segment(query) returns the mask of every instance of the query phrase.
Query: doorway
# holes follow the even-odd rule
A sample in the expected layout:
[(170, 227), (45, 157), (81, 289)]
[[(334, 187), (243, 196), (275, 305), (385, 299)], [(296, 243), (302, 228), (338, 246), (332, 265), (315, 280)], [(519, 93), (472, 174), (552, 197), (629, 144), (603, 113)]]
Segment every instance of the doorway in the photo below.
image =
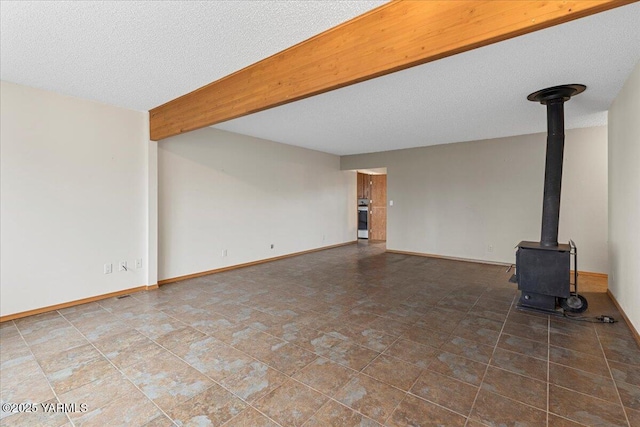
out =
[(358, 224), (358, 239), (367, 239), (373, 242), (381, 242), (386, 241), (387, 235), (387, 179), (386, 168), (376, 168), (378, 169), (357, 170), (357, 188)]

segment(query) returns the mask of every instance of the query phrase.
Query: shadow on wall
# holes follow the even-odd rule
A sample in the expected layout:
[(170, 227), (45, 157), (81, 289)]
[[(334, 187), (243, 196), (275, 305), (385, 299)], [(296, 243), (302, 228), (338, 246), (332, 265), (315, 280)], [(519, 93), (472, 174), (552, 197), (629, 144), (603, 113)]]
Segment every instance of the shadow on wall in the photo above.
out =
[[(231, 178), (238, 184), (277, 195), (282, 188), (293, 189), (321, 189), (314, 168), (309, 166), (319, 161), (318, 156), (326, 156), (321, 163), (328, 164), (340, 161), (337, 156), (251, 137), (211, 128), (204, 128), (185, 134), (173, 137), (159, 142), (159, 167), (162, 167), (162, 154), (181, 158), (181, 162), (193, 163), (192, 168), (203, 170), (201, 175), (208, 175), (210, 179)], [(295, 197), (295, 194), (285, 193), (286, 198)], [(291, 181), (295, 176), (295, 182)]]

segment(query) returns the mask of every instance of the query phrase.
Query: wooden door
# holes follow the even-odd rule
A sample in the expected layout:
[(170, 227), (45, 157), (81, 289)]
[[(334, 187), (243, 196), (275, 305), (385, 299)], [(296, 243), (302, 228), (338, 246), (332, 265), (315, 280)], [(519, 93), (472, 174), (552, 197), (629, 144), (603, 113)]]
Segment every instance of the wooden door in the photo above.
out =
[(386, 175), (373, 175), (370, 177), (371, 185), (371, 191), (370, 198), (371, 202), (370, 209), (370, 224), (369, 239), (372, 240), (386, 241), (387, 205), (387, 188)]

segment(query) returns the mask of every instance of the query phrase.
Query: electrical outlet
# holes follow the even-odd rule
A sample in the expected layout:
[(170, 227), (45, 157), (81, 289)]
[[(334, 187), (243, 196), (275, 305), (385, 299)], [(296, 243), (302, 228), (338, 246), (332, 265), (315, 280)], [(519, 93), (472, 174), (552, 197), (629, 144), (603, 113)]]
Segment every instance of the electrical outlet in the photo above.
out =
[(491, 253), (492, 251), (493, 253), (493, 245), (488, 245), (487, 250), (487, 251)]
[(228, 252), (227, 249), (223, 249), (222, 252), (222, 257), (226, 257), (228, 256)]
[(119, 271), (127, 271), (127, 262), (125, 261), (120, 261), (119, 264)]
[(142, 268), (142, 259), (136, 259), (135, 263), (135, 267), (138, 269)]
[(111, 274), (112, 272), (112, 264), (108, 263), (109, 264), (104, 264), (104, 274)]

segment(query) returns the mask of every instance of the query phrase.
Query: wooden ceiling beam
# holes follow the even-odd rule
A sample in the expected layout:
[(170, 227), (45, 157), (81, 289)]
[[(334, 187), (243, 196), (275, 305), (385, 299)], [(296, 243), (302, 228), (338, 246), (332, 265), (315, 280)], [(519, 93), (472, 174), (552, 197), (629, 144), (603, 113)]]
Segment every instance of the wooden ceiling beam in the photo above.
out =
[(223, 78), (150, 110), (150, 134), (152, 141), (162, 139), (250, 114), (456, 54), (631, 3), (638, 0), (584, 0), (568, 1), (486, 0), (424, 1), (396, 0), (379, 7)]

